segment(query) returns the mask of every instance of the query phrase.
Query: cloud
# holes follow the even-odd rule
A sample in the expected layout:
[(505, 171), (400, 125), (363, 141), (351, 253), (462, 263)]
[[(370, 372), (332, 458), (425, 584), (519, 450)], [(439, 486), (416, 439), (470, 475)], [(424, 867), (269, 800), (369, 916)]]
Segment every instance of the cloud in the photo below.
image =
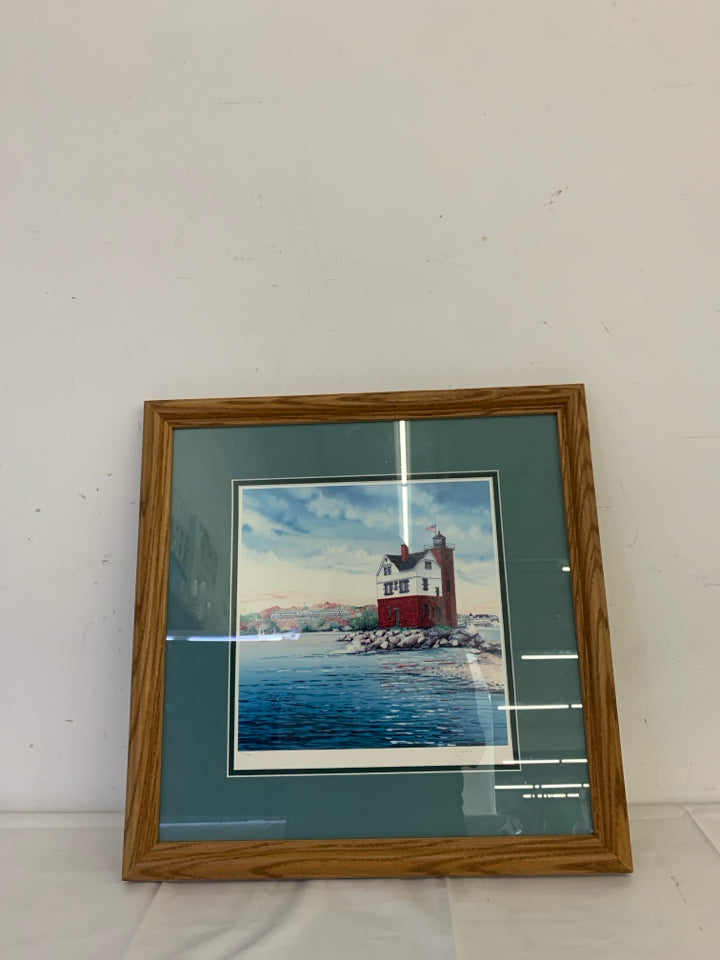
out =
[(383, 530), (394, 530), (399, 527), (400, 517), (400, 513), (399, 509), (363, 509), (350, 504), (346, 508), (346, 517), (351, 520), (356, 520), (361, 522), (367, 527)]
[(455, 567), (456, 577), (470, 583), (478, 585), (487, 585), (497, 583), (497, 572), (494, 559), (470, 561), (465, 561), (461, 559), (456, 559)]
[(387, 501), (398, 497), (394, 485), (390, 496), (377, 495), (382, 488), (378, 485), (378, 492), (373, 496), (366, 485), (349, 484), (332, 487), (328, 491), (318, 490), (314, 496), (306, 501), (306, 508), (320, 519), (343, 520), (358, 522), (369, 528), (383, 530), (395, 530), (398, 526), (400, 512), (398, 507), (393, 508)]
[(283, 536), (289, 533), (300, 534), (305, 534), (309, 532), (297, 519), (292, 517), (284, 518), (266, 514), (255, 509), (245, 501), (251, 498), (244, 498), (242, 504), (242, 528), (243, 534), (253, 534), (259, 537), (269, 538)]
[(319, 517), (324, 518), (338, 519), (344, 516), (343, 504), (334, 497), (330, 497), (321, 492), (317, 492), (315, 496), (307, 502), (307, 508), (310, 512)]
[(369, 578), (374, 578), (375, 571), (379, 562), (379, 558), (377, 554), (361, 548), (354, 548), (342, 543), (333, 543), (327, 545), (323, 550), (308, 560), (313, 566), (324, 569), (330, 567), (336, 569), (343, 569), (350, 573), (357, 574), (367, 574)]

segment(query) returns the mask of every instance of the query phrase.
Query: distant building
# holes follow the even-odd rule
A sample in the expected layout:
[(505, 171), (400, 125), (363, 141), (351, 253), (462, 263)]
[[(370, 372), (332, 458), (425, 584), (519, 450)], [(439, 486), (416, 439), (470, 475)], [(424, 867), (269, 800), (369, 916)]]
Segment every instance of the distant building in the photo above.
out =
[(432, 541), (432, 546), (426, 546), (422, 551), (410, 553), (406, 544), (401, 544), (401, 553), (397, 555), (387, 554), (383, 557), (376, 575), (379, 627), (414, 627), (427, 628), (438, 624), (455, 627), (458, 623), (454, 567), (454, 545), (448, 545), (445, 537), (438, 531)]
[(351, 616), (349, 609), (345, 606), (332, 606), (312, 608), (305, 605), (301, 608), (278, 609), (273, 611), (273, 617), (278, 623), (288, 620), (304, 622), (317, 621), (321, 622), (326, 619), (340, 619), (344, 620)]

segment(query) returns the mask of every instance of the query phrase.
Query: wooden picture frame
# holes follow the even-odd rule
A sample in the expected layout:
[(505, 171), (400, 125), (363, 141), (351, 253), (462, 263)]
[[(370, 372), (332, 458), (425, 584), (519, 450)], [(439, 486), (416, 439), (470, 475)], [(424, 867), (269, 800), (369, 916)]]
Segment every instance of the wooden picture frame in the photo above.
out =
[[(516, 874), (564, 874), (629, 872), (632, 866), (584, 388), (581, 384), (506, 388), (228, 399), (151, 401), (145, 404), (123, 877), (129, 880), (177, 880)], [(439, 457), (472, 456), (472, 469), (482, 458), (475, 446), (453, 439), (461, 429), (491, 430), (516, 463), (534, 462), (539, 445), (527, 454), (517, 450), (513, 431), (541, 425), (556, 437), (558, 503), (563, 511), (570, 585), (552, 570), (554, 579), (570, 598), (569, 622), (577, 644), (568, 669), (577, 670), (581, 703), (563, 704), (583, 709), (562, 711), (562, 724), (582, 713), (586, 755), (586, 827), (577, 834), (577, 818), (566, 832), (547, 833), (549, 818), (533, 819), (535, 809), (563, 809), (562, 803), (549, 804), (540, 775), (529, 775), (527, 763), (554, 763), (561, 772), (573, 757), (548, 759), (539, 744), (540, 760), (525, 761), (521, 752), (507, 776), (521, 784), (512, 795), (531, 823), (541, 823), (545, 832), (526, 832), (524, 814), (503, 820), (517, 828), (497, 835), (425, 835), (419, 826), (410, 835), (352, 836), (343, 824), (330, 836), (316, 835), (308, 825), (276, 839), (272, 834), (249, 839), (197, 838), (165, 832), (171, 839), (161, 839), (161, 794), (177, 791), (164, 750), (170, 750), (169, 726), (178, 710), (168, 711), (168, 621), (169, 583), (171, 579), (171, 531), (176, 441), (231, 436), (227, 433), (195, 433), (223, 428), (240, 429), (262, 451), (264, 427), (282, 428), (282, 445), (297, 441), (297, 450), (311, 450), (307, 426), (331, 425), (344, 436), (359, 428), (368, 434), (371, 451), (374, 426), (401, 423), (429, 438), (422, 449), (434, 464)], [(538, 569), (549, 566), (533, 530), (517, 534), (518, 571), (523, 550), (536, 551)], [(187, 784), (205, 777), (191, 758), (182, 774)], [(510, 587), (509, 620), (522, 619), (512, 609), (522, 589)], [(513, 482), (526, 483), (523, 467), (507, 472)], [(358, 771), (355, 782), (361, 787), (368, 772)], [(267, 790), (281, 781), (266, 774)], [(196, 820), (203, 821), (207, 811), (193, 808)], [(229, 631), (224, 644), (236, 643)], [(230, 555), (218, 560), (230, 566)]]

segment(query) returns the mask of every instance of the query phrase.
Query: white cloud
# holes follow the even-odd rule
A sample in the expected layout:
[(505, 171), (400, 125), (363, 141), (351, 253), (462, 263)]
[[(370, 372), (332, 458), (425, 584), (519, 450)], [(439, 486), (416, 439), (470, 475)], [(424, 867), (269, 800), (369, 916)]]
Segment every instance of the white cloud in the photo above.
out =
[(394, 530), (399, 527), (400, 519), (400, 513), (399, 509), (394, 510), (390, 507), (377, 509), (362, 509), (352, 504), (347, 504), (345, 514), (347, 519), (360, 521), (367, 527), (385, 530)]
[(342, 543), (337, 544), (329, 544), (319, 553), (310, 558), (313, 566), (323, 568), (332, 567), (336, 569), (345, 569), (360, 573), (366, 572), (370, 581), (373, 577), (381, 558), (381, 554), (375, 554), (361, 548), (354, 548)]
[(287, 526), (280, 521), (273, 520), (255, 510), (243, 506), (240, 520), (242, 524), (248, 524), (256, 535), (268, 537), (277, 537), (276, 530), (291, 530)]
[(366, 528), (395, 530), (399, 522), (399, 509), (394, 510), (390, 507), (373, 507), (365, 508), (339, 498), (328, 496), (321, 492), (317, 492), (315, 496), (307, 502), (307, 509), (320, 518), (339, 519), (344, 519), (361, 522)]
[(339, 519), (344, 516), (343, 503), (337, 499), (328, 496), (321, 492), (317, 492), (315, 496), (307, 502), (307, 509), (312, 513), (319, 517), (326, 517), (332, 519)]

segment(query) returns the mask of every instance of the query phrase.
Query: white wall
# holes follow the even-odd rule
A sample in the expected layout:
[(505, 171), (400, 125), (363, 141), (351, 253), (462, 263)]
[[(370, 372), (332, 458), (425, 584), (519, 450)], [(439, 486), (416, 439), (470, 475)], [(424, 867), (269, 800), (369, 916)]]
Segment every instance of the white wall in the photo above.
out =
[(718, 124), (720, 6), (713, 0), (527, 0), (221, 0), (7, 1), (0, 40), (3, 348), (2, 507), (2, 805), (8, 809), (118, 809), (123, 805), (142, 400), (148, 398), (429, 388), (585, 381), (588, 392), (627, 779), (631, 801), (719, 799), (720, 795), (717, 476), (720, 465), (716, 363), (720, 345)]

